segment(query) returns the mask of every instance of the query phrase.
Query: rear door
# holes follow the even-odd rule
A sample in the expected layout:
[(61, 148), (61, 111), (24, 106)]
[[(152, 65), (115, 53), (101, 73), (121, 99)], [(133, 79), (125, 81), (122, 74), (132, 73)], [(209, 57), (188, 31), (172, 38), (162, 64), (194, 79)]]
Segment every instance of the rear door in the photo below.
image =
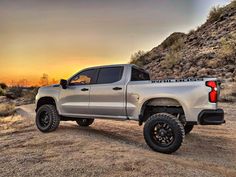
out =
[(125, 86), (123, 77), (124, 67), (122, 66), (118, 66), (114, 67), (108, 67), (100, 68), (98, 72), (98, 76), (96, 84), (92, 85), (91, 84), (90, 93), (90, 103), (89, 105), (90, 113), (94, 115), (95, 116), (105, 117), (109, 117), (126, 118), (125, 109)]

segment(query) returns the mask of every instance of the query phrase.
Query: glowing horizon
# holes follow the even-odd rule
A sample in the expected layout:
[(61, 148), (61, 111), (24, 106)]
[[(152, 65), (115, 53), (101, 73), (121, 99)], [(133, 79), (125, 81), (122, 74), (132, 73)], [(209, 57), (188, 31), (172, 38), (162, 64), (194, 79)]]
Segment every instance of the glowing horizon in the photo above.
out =
[(4, 0), (0, 2), (0, 32), (1, 36), (0, 45), (0, 61), (1, 71), (0, 82), (4, 82), (10, 85), (13, 79), (15, 83), (25, 78), (28, 82), (28, 85), (38, 85), (43, 73), (48, 74), (50, 80), (58, 80), (62, 78), (66, 79), (83, 68), (99, 65), (125, 63), (129, 62), (131, 54), (139, 50), (147, 51), (158, 45), (170, 34), (178, 31), (186, 33), (205, 22), (209, 9), (216, 4), (224, 5), (230, 2), (230, 0), (210, 0), (206, 2), (205, 0), (181, 0), (177, 2), (157, 0), (115, 1), (110, 0), (98, 1), (94, 0), (66, 1), (59, 0), (56, 2), (52, 0), (37, 1), (23, 0), (20, 2), (16, 0)]

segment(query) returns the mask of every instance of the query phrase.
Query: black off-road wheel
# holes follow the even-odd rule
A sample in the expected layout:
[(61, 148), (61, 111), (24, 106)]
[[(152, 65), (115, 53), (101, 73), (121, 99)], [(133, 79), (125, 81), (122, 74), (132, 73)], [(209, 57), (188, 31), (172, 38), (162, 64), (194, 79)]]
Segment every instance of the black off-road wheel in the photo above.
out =
[(144, 138), (149, 147), (155, 151), (168, 154), (172, 153), (178, 150), (180, 147), (184, 139), (185, 134), (184, 132), (184, 128), (180, 121), (174, 116), (170, 114), (164, 113), (158, 113), (149, 117), (144, 126)]
[(192, 130), (194, 126), (195, 125), (187, 124), (184, 126), (185, 132), (185, 134), (189, 134)]
[(86, 127), (90, 125), (94, 122), (94, 119), (87, 118), (84, 118), (76, 120), (77, 124), (80, 126)]
[(54, 105), (50, 105), (46, 104), (42, 106), (38, 109), (38, 110), (36, 114), (36, 125), (38, 129), (42, 132), (46, 133), (47, 132), (51, 132), (57, 129), (59, 125), (60, 121), (60, 116), (59, 116), (55, 106)]

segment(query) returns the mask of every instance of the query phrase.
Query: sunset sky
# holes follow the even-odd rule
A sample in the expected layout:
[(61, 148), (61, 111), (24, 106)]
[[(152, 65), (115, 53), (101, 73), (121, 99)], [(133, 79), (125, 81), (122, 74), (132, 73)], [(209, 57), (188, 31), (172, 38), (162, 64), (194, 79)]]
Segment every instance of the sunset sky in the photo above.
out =
[(187, 32), (204, 23), (211, 7), (217, 5), (224, 5), (230, 2), (230, 0), (145, 0), (55, 0), (0, 0), (0, 7), (0, 82), (5, 82), (9, 83), (13, 80), (27, 79), (32, 84), (37, 84), (43, 73), (47, 73), (51, 79), (54, 78), (58, 80), (62, 78), (67, 78), (79, 70), (85, 67), (97, 65), (121, 63), (125, 63), (129, 62), (131, 54), (139, 50), (148, 51), (162, 42), (167, 36), (173, 32)]

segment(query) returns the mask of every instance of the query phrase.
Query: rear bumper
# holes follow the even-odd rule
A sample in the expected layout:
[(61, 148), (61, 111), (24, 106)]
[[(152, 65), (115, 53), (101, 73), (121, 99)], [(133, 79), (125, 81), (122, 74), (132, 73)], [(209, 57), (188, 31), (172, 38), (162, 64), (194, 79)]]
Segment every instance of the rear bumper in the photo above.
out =
[(224, 111), (222, 109), (218, 109), (216, 110), (203, 110), (199, 113), (198, 118), (198, 122), (202, 125), (217, 125), (225, 123), (224, 116)]

